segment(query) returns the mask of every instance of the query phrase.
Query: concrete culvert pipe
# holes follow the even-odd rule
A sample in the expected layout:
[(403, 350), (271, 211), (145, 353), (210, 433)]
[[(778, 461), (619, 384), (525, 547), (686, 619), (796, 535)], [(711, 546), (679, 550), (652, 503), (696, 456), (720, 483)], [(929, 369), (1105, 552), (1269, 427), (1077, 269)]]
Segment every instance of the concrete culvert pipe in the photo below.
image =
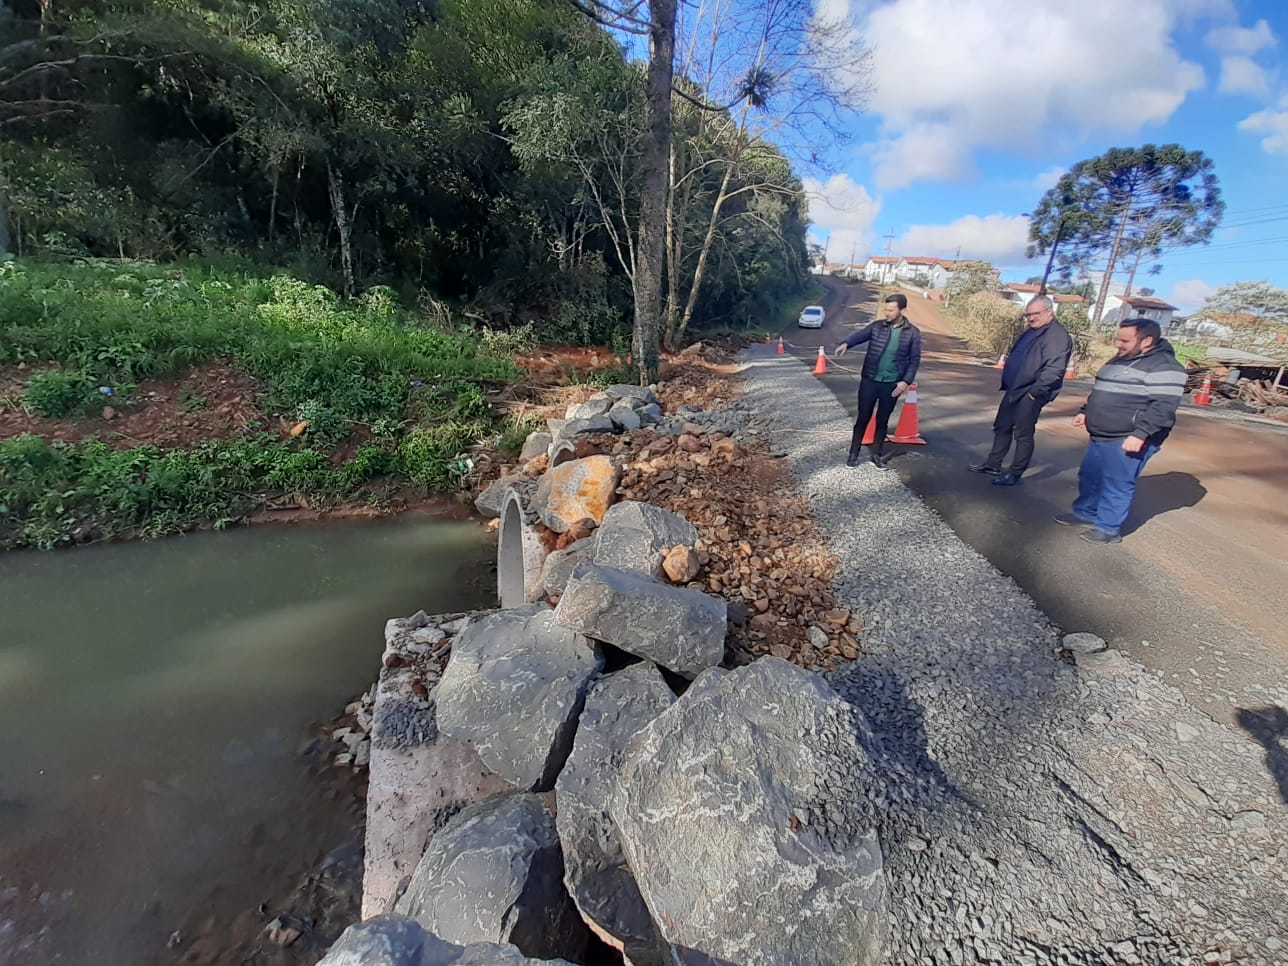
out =
[(551, 469), (576, 458), (576, 452), (575, 441), (571, 439), (561, 439), (552, 443), (549, 453), (548, 469)]
[(519, 493), (510, 488), (503, 499), (497, 548), (497, 567), (498, 595), (502, 608), (520, 607), (535, 600), (540, 590), (542, 568), (546, 555), (546, 550), (534, 528), (535, 516), (525, 505)]

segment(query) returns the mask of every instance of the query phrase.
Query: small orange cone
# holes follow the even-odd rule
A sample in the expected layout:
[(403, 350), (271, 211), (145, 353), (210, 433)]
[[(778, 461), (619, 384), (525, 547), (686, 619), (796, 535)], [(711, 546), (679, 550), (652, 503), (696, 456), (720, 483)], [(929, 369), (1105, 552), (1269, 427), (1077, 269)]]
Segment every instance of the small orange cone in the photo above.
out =
[(1000, 370), (1004, 369), (1007, 357), (1007, 353), (1004, 353), (999, 356), (999, 358), (997, 362), (993, 368)]
[(813, 375), (820, 376), (826, 374), (827, 368), (827, 360), (823, 346), (819, 346), (816, 365), (813, 371)]
[(887, 437), (889, 441), (896, 443), (925, 445), (926, 441), (921, 436), (919, 432), (918, 401), (917, 388), (914, 382), (905, 393), (905, 399), (897, 426), (893, 435)]
[(1199, 390), (1194, 396), (1193, 403), (1197, 406), (1207, 406), (1211, 404), (1211, 389), (1212, 383), (1211, 376), (1207, 374)]
[(1065, 373), (1064, 378), (1069, 380), (1077, 378), (1077, 369), (1076, 364), (1072, 358), (1071, 358), (1067, 366)]
[(875, 412), (868, 424), (862, 441), (862, 445), (870, 445), (874, 442), (875, 436)]
[(778, 341), (777, 348), (777, 354), (784, 354), (785, 350), (784, 345), (784, 341), (782, 336), (780, 336)]

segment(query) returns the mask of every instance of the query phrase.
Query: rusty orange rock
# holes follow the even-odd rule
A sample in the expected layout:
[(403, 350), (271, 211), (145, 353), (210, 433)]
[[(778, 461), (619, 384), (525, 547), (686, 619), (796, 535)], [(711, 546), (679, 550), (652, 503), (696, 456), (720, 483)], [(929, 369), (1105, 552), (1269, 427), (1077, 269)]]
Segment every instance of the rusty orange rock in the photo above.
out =
[(597, 527), (616, 498), (616, 491), (620, 481), (620, 469), (610, 456), (596, 455), (563, 463), (548, 471), (542, 478), (535, 495), (534, 506), (539, 517), (550, 529), (559, 533), (568, 532), (578, 525)]
[(671, 548), (665, 555), (662, 565), (667, 578), (673, 583), (680, 584), (686, 584), (696, 577), (700, 569), (698, 554), (691, 548), (682, 545)]

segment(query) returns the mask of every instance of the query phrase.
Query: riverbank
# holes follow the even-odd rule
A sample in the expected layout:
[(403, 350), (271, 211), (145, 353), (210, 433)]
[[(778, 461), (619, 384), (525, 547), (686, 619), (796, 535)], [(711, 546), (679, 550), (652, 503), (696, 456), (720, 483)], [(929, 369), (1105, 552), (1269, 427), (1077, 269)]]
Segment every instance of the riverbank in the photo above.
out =
[(380, 287), (347, 304), (323, 287), (249, 265), (232, 271), (190, 261), (167, 265), (122, 261), (52, 263), (13, 260), (0, 264), (0, 549), (58, 547), (274, 520), (385, 515), (467, 489), (474, 472), (470, 454), (480, 447), (516, 448), (530, 428), (522, 412), (524, 399), (572, 379), (610, 378), (618, 362), (607, 349), (539, 350), (527, 332), (504, 334), (464, 326), (442, 310), (407, 311)]

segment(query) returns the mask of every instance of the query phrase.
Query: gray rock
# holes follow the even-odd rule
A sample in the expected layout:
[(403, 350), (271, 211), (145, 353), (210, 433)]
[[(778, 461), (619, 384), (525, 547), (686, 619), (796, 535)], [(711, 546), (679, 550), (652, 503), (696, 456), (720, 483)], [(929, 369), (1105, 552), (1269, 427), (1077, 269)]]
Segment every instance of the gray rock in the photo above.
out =
[(647, 575), (604, 566), (580, 564), (574, 571), (554, 615), (561, 625), (600, 641), (604, 641), (689, 678), (719, 663), (723, 657), (727, 615), (725, 602), (695, 590), (670, 586)]
[(1229, 824), (1232, 830), (1241, 831), (1262, 828), (1266, 826), (1265, 814), (1258, 810), (1244, 810), (1236, 813), (1229, 818)]
[(503, 509), (505, 495), (508, 489), (526, 478), (521, 474), (508, 474), (497, 479), (482, 491), (475, 500), (475, 509), (486, 518), (499, 517)]
[(575, 542), (562, 550), (557, 550), (549, 554), (543, 564), (541, 579), (541, 589), (544, 594), (562, 594), (576, 567), (581, 563), (593, 563), (596, 550), (597, 536), (592, 536)]
[(579, 418), (567, 421), (557, 433), (557, 439), (571, 439), (579, 435), (589, 433), (611, 433), (615, 431), (614, 422), (606, 415), (598, 415), (588, 418)]
[(662, 419), (663, 413), (661, 406), (656, 403), (651, 403), (641, 407), (638, 411), (643, 425), (655, 425)]
[(571, 748), (574, 731), (591, 678), (604, 666), (599, 647), (555, 620), (548, 606), (541, 604), (496, 612), (472, 623), (454, 642), (450, 660), (436, 691), (438, 728), (447, 736), (471, 744), (488, 768), (518, 788), (534, 790), (550, 790)]
[(624, 384), (615, 384), (606, 388), (604, 392), (614, 399), (625, 400), (632, 405), (637, 403), (641, 405), (655, 404), (658, 400), (651, 388)]
[(642, 729), (628, 748), (611, 810), (628, 863), (675, 963), (789, 963), (800, 966), (846, 963), (867, 966), (884, 961), (887, 924), (886, 893), (880, 844), (872, 827), (851, 816), (840, 822), (827, 817), (848, 804), (825, 790), (843, 776), (876, 775), (849, 725), (851, 711), (816, 675), (776, 658), (765, 658), (733, 671), (714, 669), (702, 675), (675, 704)]
[(638, 501), (623, 501), (609, 508), (599, 526), (594, 562), (599, 565), (645, 573), (659, 579), (663, 577), (663, 561), (666, 549), (678, 545), (693, 547), (698, 539), (697, 530), (682, 517), (658, 507)]
[(806, 635), (808, 640), (817, 650), (822, 650), (828, 647), (829, 641), (825, 631), (816, 625), (811, 625), (807, 630)]
[(442, 940), (427, 931), (413, 919), (402, 916), (384, 915), (349, 926), (320, 962), (318, 966), (527, 966), (540, 963), (567, 964), (566, 960), (537, 960), (526, 957), (513, 946), (487, 943), (462, 946)]
[(597, 394), (586, 401), (579, 403), (572, 403), (567, 407), (565, 416), (568, 420), (589, 419), (607, 414), (616, 402), (610, 397)]
[(1061, 644), (1063, 649), (1074, 653), (1091, 654), (1106, 650), (1108, 645), (1105, 640), (1091, 633), (1081, 632), (1064, 635)]
[(520, 460), (525, 463), (547, 453), (553, 438), (552, 434), (545, 432), (533, 432), (526, 438), (520, 453)]
[(548, 429), (553, 439), (558, 439), (569, 421), (565, 419), (560, 419), (548, 418), (547, 423)]
[(1130, 661), (1119, 651), (1111, 649), (1089, 653), (1077, 651), (1073, 652), (1075, 661), (1078, 667), (1093, 674), (1103, 676), (1111, 676), (1125, 673), (1130, 670)]
[(616, 829), (610, 817), (610, 805), (628, 743), (637, 732), (673, 703), (676, 698), (655, 666), (643, 662), (606, 677), (590, 688), (570, 758), (556, 784), (557, 826), (565, 858), (565, 883), (583, 917), (614, 940), (636, 966), (662, 963), (659, 938), (623, 854)]
[(618, 431), (627, 432), (640, 429), (642, 425), (641, 417), (634, 409), (626, 405), (618, 404), (613, 406), (607, 415)]
[(404, 895), (397, 902), (395, 911), (409, 916), (438, 937), (454, 943), (510, 943), (525, 955), (544, 960), (561, 956), (580, 962), (591, 936), (563, 886), (563, 861), (554, 819), (538, 795), (517, 793), (496, 796), (460, 810), (431, 840)]
[(1198, 738), (1200, 734), (1199, 730), (1190, 725), (1183, 722), (1174, 722), (1174, 729), (1178, 739), (1182, 741), (1192, 741)]

